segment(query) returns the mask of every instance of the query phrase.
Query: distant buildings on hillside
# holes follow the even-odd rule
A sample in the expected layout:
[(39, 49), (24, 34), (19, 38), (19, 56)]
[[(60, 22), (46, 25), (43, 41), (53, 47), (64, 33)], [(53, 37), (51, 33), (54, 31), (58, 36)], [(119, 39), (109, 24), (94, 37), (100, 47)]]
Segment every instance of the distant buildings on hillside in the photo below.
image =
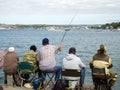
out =
[(81, 30), (86, 29), (84, 30), (88, 29), (86, 30), (95, 29), (111, 29), (120, 30), (120, 22), (116, 22), (116, 23), (105, 24), (103, 25), (99, 24), (95, 25), (53, 25), (39, 24), (28, 25), (14, 24), (16, 25), (8, 24), (0, 24), (0, 29), (5, 30), (3, 29), (8, 30), (13, 30), (24, 29), (28, 28), (42, 30), (55, 30), (53, 31), (62, 30), (68, 29), (77, 30)]
[(44, 25), (46, 24), (40, 25), (42, 24), (38, 25), (40, 24), (34, 25), (22, 25), (18, 24), (14, 25), (6, 24), (0, 24), (0, 29), (5, 29), (9, 30), (18, 29), (24, 29), (29, 28), (33, 29), (46, 30), (61, 30), (70, 29), (75, 30), (86, 29), (90, 29), (90, 26), (86, 25)]

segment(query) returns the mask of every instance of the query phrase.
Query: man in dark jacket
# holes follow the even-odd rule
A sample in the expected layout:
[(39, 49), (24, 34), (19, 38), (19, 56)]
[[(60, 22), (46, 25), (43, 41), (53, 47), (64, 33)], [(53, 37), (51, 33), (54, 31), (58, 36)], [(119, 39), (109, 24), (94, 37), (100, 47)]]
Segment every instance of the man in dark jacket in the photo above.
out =
[[(90, 67), (92, 70), (93, 67), (98, 68), (107, 68), (105, 70), (107, 71), (105, 71), (109, 79), (109, 82), (110, 86), (113, 86), (116, 81), (117, 77), (117, 73), (113, 72), (110, 72), (109, 69), (113, 67), (113, 65), (111, 59), (106, 53), (106, 47), (104, 45), (100, 45), (100, 46), (97, 52), (93, 57), (90, 63)], [(95, 81), (93, 77), (93, 83)]]
[(4, 60), (4, 64), (3, 68), (5, 76), (5, 80), (4, 83), (7, 84), (7, 75), (14, 75), (12, 74), (16, 73), (17, 69), (18, 68), (16, 68), (19, 62), (19, 57), (17, 53), (15, 51), (14, 47), (11, 47), (8, 49), (8, 53), (5, 55)]

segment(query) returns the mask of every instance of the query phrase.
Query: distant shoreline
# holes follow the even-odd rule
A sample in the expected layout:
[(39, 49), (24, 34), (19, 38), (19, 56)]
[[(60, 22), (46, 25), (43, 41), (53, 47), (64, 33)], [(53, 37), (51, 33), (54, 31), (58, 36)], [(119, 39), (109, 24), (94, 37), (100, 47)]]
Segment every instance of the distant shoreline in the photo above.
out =
[(13, 30), (24, 29), (28, 28), (42, 30), (56, 30), (54, 31), (61, 30), (67, 30), (65, 29), (77, 30), (86, 29), (84, 30), (88, 29), (87, 30), (93, 29), (97, 29), (112, 30), (120, 30), (120, 22), (114, 22), (112, 23), (102, 24), (88, 25), (54, 25), (40, 24), (29, 24), (31, 25), (18, 24), (12, 25), (14, 24), (0, 24), (0, 30)]

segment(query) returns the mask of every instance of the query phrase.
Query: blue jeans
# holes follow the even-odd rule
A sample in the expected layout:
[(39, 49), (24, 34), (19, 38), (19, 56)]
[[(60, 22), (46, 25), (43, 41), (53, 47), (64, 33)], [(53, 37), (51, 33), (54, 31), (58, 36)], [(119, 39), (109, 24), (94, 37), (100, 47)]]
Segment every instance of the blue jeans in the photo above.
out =
[(84, 84), (85, 74), (85, 68), (82, 68), (80, 71), (82, 76), (81, 79), (81, 84), (83, 85)]
[[(55, 81), (59, 79), (61, 75), (62, 67), (60, 66), (55, 66), (55, 67), (50, 69), (44, 70), (42, 70), (42, 71), (44, 75), (45, 76), (46, 76), (46, 73), (48, 73), (52, 71), (55, 71), (56, 75), (55, 76)], [(44, 78), (45, 78), (45, 77), (44, 77)]]

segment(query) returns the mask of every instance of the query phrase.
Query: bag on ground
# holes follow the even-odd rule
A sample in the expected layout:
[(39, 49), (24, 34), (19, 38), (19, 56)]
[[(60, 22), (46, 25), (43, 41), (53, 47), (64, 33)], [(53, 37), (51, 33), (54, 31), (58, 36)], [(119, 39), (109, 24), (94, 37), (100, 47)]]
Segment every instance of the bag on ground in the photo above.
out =
[(40, 85), (42, 84), (43, 78), (41, 77), (42, 78), (38, 78), (36, 79), (32, 82), (33, 86), (34, 89), (37, 90)]
[(57, 80), (52, 90), (65, 90), (66, 86), (66, 85), (64, 81), (65, 80), (60, 79), (58, 80)]

